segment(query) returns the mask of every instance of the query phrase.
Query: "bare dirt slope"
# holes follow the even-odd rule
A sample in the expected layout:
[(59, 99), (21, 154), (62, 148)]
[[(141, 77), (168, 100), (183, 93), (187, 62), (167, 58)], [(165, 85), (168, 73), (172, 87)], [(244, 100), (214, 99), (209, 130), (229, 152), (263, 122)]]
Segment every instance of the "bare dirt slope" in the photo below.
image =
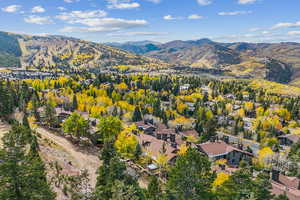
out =
[(0, 120), (0, 148), (2, 148), (2, 137), (3, 137), (5, 133), (9, 132), (10, 128), (10, 126), (6, 123)]
[[(59, 149), (65, 153), (64, 157), (70, 161), (72, 166), (80, 170), (84, 170), (84, 169), (88, 170), (88, 171), (90, 175), (90, 183), (92, 187), (94, 187), (96, 183), (96, 171), (100, 165), (100, 161), (98, 157), (95, 155), (90, 154), (87, 152), (83, 152), (81, 151), (66, 139), (62, 137), (55, 135), (49, 131), (43, 128), (39, 127), (36, 130), (41, 136), (43, 138), (49, 141), (50, 141), (56, 145), (55, 149)], [(47, 151), (41, 153), (45, 154), (44, 155), (44, 157), (47, 157)], [(58, 157), (53, 159), (59, 159), (59, 155), (56, 156)]]

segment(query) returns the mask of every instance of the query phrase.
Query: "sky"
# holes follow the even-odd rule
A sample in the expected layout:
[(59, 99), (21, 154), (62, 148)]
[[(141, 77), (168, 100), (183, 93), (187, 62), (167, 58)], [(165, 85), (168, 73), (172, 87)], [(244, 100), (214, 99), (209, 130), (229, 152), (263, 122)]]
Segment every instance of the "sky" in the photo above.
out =
[(117, 42), (151, 40), (161, 42), (166, 42), (174, 40), (194, 40), (203, 38), (207, 38), (221, 42), (300, 42), (300, 0), (0, 0), (0, 31), (3, 31), (35, 35), (63, 35), (101, 43), (110, 42)]

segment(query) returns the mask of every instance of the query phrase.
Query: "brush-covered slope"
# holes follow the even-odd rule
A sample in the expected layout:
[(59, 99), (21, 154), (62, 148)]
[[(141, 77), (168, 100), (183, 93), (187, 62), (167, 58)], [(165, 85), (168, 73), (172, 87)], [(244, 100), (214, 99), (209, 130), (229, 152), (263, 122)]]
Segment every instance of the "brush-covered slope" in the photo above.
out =
[[(7, 55), (15, 60), (15, 64), (10, 64), (9, 59), (4, 58), (6, 64), (0, 66), (5, 67), (12, 67), (21, 66), (22, 68), (53, 69), (59, 68), (62, 69), (85, 69), (111, 67), (117, 65), (131, 65), (149, 68), (165, 67), (166, 64), (156, 59), (139, 56), (129, 52), (104, 45), (96, 43), (84, 41), (78, 39), (59, 36), (49, 36), (45, 37), (20, 35), (1, 32), (1, 36), (5, 39), (0, 40), (0, 55)], [(1, 48), (3, 46), (7, 46), (10, 48)]]
[(270, 44), (266, 43), (220, 43), (212, 41), (208, 39), (200, 39), (202, 40), (186, 41), (177, 40), (162, 44), (153, 44), (155, 48), (144, 53), (145, 55), (163, 60), (175, 66), (184, 66), (196, 68), (225, 69), (231, 75), (254, 78), (264, 78), (268, 80), (276, 81), (286, 83), (292, 80), (300, 80), (300, 43), (274, 43)]

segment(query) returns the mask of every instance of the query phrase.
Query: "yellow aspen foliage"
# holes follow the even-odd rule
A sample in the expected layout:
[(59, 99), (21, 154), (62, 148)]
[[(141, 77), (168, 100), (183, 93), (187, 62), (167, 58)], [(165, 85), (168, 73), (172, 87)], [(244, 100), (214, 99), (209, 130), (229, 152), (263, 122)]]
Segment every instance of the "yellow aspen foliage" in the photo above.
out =
[(221, 185), (226, 181), (228, 180), (230, 176), (227, 174), (223, 172), (221, 172), (217, 174), (217, 176), (212, 185), (213, 185), (213, 188), (215, 188)]
[(178, 113), (182, 113), (181, 114), (185, 111), (184, 110), (188, 108), (189, 107), (185, 104), (180, 102), (177, 104), (177, 109)]
[(112, 99), (108, 98), (110, 97), (103, 96), (98, 97), (96, 99), (96, 103), (99, 105), (107, 107), (112, 105)]
[(129, 127), (124, 129), (118, 136), (115, 142), (115, 147), (117, 151), (122, 157), (132, 159), (135, 157), (137, 149), (138, 143), (138, 141), (136, 137), (132, 132), (137, 129), (135, 125)]
[(120, 90), (127, 90), (128, 89), (128, 85), (127, 87), (126, 83), (122, 82), (122, 83), (116, 85), (116, 88)]
[(193, 136), (191, 135), (186, 137), (186, 141), (194, 143), (197, 143), (199, 141)]
[(189, 147), (185, 144), (181, 144), (183, 145), (180, 145), (179, 150), (177, 154), (179, 155), (183, 155), (187, 152), (188, 148)]
[(294, 121), (290, 121), (288, 125), (288, 128), (297, 128), (298, 127), (298, 123), (297, 122), (293, 120)]
[(258, 158), (259, 164), (265, 167), (267, 167), (267, 163), (268, 159), (271, 159), (274, 154), (274, 153), (270, 147), (266, 147), (262, 148), (260, 151), (259, 149)]
[(265, 111), (263, 107), (258, 107), (256, 110), (256, 116), (264, 116), (264, 113)]
[(98, 118), (105, 114), (106, 112), (106, 108), (103, 106), (93, 106), (91, 107), (89, 112), (91, 117)]
[(154, 113), (153, 112), (153, 107), (149, 106), (148, 105), (147, 109), (150, 114)]
[(287, 121), (290, 121), (291, 119), (291, 114), (287, 109), (279, 108), (281, 109), (276, 109), (276, 113), (278, 113), (278, 115), (282, 118)]
[(32, 129), (33, 129), (37, 128), (37, 124), (36, 123), (35, 124), (36, 120), (34, 116), (30, 116), (29, 118), (28, 116), (28, 121), (31, 128)]
[(216, 160), (215, 163), (217, 165), (226, 165), (227, 164), (227, 160), (225, 159), (218, 159), (220, 160)]
[(27, 110), (31, 110), (30, 111), (33, 109), (33, 105), (31, 100), (30, 100), (27, 105)]
[(210, 110), (208, 110), (205, 114), (206, 119), (209, 120), (213, 119), (214, 115), (212, 111)]
[(156, 159), (156, 162), (160, 168), (164, 168), (166, 167), (168, 163), (168, 159), (167, 155), (160, 153), (159, 153)]
[(135, 108), (136, 107), (130, 104), (126, 101), (118, 101), (116, 104), (116, 105), (124, 110), (131, 111), (133, 111)]
[(228, 113), (232, 113), (233, 111), (233, 105), (229, 103), (227, 103), (225, 107)]
[(250, 111), (254, 109), (254, 105), (253, 102), (245, 102), (244, 105), (244, 107), (246, 111)]
[(238, 112), (236, 113), (238, 117), (243, 118), (245, 117), (245, 112), (243, 108), (240, 109), (236, 111)]
[(86, 110), (86, 105), (84, 104), (80, 103), (79, 102), (78, 107), (77, 109), (81, 112), (85, 112)]
[(223, 97), (220, 95), (214, 99), (217, 101), (224, 101), (224, 97)]

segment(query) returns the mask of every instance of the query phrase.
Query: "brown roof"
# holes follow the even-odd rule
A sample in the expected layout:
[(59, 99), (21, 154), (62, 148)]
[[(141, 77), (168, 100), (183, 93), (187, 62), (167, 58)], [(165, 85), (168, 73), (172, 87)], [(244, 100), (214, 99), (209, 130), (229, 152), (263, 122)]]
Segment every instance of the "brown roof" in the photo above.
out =
[(197, 131), (195, 130), (187, 130), (185, 131), (184, 131), (181, 133), (185, 136), (192, 136), (196, 138), (196, 139), (199, 138), (199, 135)]
[(300, 137), (297, 135), (293, 134), (289, 134), (287, 135), (279, 136), (279, 138), (286, 138), (290, 140), (295, 143), (299, 141)]
[(151, 127), (155, 127), (154, 128), (156, 127), (151, 124), (145, 124), (144, 121), (140, 121), (135, 123), (138, 128), (140, 126), (146, 129)]
[(298, 189), (298, 188), (300, 181), (297, 177), (291, 177), (285, 176), (281, 174), (280, 173), (279, 179), (280, 183), (281, 183), (289, 188), (293, 188)]
[(156, 131), (158, 132), (156, 133), (161, 134), (175, 134), (175, 130), (173, 129), (160, 129)]
[[(170, 160), (176, 156), (176, 154), (174, 153), (176, 150), (175, 148), (171, 147), (169, 143), (165, 142), (154, 137), (146, 134), (141, 134), (137, 136), (139, 143), (142, 146), (147, 154), (148, 154), (148, 156), (152, 157), (153, 160), (156, 160), (158, 156), (159, 155), (164, 143), (165, 143), (166, 153), (167, 156), (169, 160)], [(146, 142), (150, 143), (148, 147), (148, 145), (144, 147), (143, 147), (143, 143)]]
[(288, 195), (289, 200), (299, 200), (300, 198), (300, 190), (298, 190), (294, 188), (289, 188), (286, 186), (281, 184), (274, 181), (271, 181), (272, 187), (271, 191), (273, 195), (278, 195), (286, 193), (287, 197)]
[(247, 154), (252, 155), (251, 153), (244, 151), (243, 151), (232, 146), (222, 141), (218, 141), (216, 142), (209, 142), (198, 145), (201, 149), (205, 153), (209, 156), (212, 157), (220, 155), (225, 155), (233, 151), (237, 151), (242, 152)]

